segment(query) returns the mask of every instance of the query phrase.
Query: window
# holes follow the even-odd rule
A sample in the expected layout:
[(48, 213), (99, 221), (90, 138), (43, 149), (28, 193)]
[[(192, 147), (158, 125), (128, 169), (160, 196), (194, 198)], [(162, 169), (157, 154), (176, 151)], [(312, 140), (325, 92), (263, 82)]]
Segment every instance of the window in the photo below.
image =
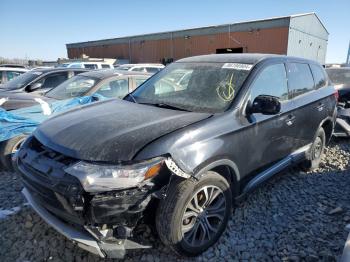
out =
[(284, 64), (275, 64), (266, 67), (257, 77), (251, 87), (251, 101), (254, 101), (255, 98), (260, 95), (268, 95), (278, 97), (282, 101), (288, 99), (288, 90), (287, 83), (286, 72)]
[(150, 67), (148, 67), (146, 68), (148, 73), (154, 73), (152, 74), (159, 72), (160, 70), (160, 68)]
[(3, 73), (4, 72), (0, 71), (0, 85), (2, 82), (2, 77)]
[(112, 80), (108, 82), (103, 84), (96, 93), (101, 95), (105, 97), (112, 98), (114, 97), (121, 98), (125, 97), (129, 92), (129, 88), (128, 81), (127, 79), (118, 79), (116, 80)]
[(104, 68), (111, 68), (109, 64), (101, 64), (101, 67)]
[(74, 68), (83, 68), (85, 67), (81, 64), (73, 64), (69, 65), (69, 64), (65, 67)]
[(7, 77), (7, 81), (9, 81), (18, 76), (22, 73), (21, 72), (9, 71), (6, 72)]
[(92, 77), (80, 75), (78, 75), (73, 77), (59, 85), (55, 88), (46, 93), (45, 96), (60, 100), (66, 99), (79, 96), (83, 96), (87, 94), (97, 83), (99, 79)]
[(39, 78), (43, 73), (44, 72), (38, 71), (29, 71), (17, 77), (11, 81), (3, 84), (2, 88), (4, 89), (13, 90), (19, 89), (27, 85), (31, 82)]
[(142, 84), (142, 83), (148, 79), (147, 77), (136, 77), (135, 80), (136, 87), (137, 87)]
[(74, 75), (73, 76), (79, 75), (80, 74), (84, 72), (85, 71), (73, 71)]
[(85, 64), (84, 67), (88, 69), (97, 69), (97, 65), (95, 64)]
[(51, 75), (48, 76), (43, 78), (43, 79), (39, 81), (42, 82), (42, 87), (40, 88), (52, 88), (57, 86), (66, 80), (67, 80), (67, 73), (65, 72), (63, 73), (62, 73)]
[(146, 72), (146, 69), (143, 67), (136, 67), (132, 69), (132, 71), (141, 72)]
[(289, 88), (292, 98), (296, 97), (303, 94), (311, 91), (314, 90), (314, 83), (310, 68), (308, 64), (298, 63), (289, 63), (288, 66), (288, 78)]
[(319, 66), (311, 64), (310, 66), (313, 74), (316, 90), (317, 89), (324, 87), (327, 83), (327, 78), (325, 74), (325, 71)]

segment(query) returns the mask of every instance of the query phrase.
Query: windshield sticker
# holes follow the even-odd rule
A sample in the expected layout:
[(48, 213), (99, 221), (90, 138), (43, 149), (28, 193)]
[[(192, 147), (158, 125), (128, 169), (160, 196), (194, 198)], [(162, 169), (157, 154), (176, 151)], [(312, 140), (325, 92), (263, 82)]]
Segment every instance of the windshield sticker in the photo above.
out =
[(33, 74), (37, 75), (41, 75), (43, 73), (41, 72), (30, 72)]
[(253, 66), (249, 64), (233, 63), (226, 63), (221, 67), (224, 68), (228, 69), (245, 70), (250, 70), (252, 67)]

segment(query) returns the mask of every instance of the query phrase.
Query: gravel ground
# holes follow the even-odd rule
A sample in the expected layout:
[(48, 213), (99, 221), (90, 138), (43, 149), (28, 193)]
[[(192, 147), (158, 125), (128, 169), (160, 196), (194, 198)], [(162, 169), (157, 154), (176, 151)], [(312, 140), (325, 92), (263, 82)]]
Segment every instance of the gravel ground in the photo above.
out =
[[(350, 169), (349, 165), (350, 153), (350, 143), (346, 140), (338, 140), (330, 145), (326, 150), (325, 156), (320, 168), (314, 172), (306, 173), (297, 168), (291, 169), (274, 178), (247, 197), (248, 198), (238, 205), (226, 231), (217, 244), (202, 255), (192, 260), (201, 261), (215, 260), (238, 261), (339, 261), (347, 235), (345, 226), (350, 223)], [(0, 171), (1, 182), (0, 187), (0, 261), (100, 261), (101, 259), (78, 248), (48, 226), (25, 204), (25, 199), (20, 195), (21, 183), (15, 174)], [(157, 235), (145, 226), (143, 232), (145, 238), (155, 247), (151, 249), (129, 252), (126, 261), (183, 261), (157, 240)]]

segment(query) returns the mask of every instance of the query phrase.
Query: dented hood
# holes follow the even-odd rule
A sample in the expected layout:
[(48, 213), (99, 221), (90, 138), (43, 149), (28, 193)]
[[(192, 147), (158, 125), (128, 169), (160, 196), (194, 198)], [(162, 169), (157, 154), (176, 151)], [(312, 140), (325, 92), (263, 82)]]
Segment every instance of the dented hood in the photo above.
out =
[(116, 99), (100, 102), (78, 109), (74, 109), (45, 121), (34, 133), (35, 137), (42, 143), (48, 147), (65, 155), (83, 160), (112, 162), (132, 160), (136, 153), (150, 142), (164, 135), (193, 123), (209, 117), (211, 114), (188, 112), (166, 109), (148, 105), (143, 105)]

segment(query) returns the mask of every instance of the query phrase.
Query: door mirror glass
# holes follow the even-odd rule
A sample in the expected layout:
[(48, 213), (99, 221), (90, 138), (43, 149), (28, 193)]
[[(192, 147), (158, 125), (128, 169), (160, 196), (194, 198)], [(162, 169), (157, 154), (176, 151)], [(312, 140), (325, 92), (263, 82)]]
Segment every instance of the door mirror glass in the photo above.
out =
[(256, 113), (260, 113), (266, 115), (274, 115), (279, 113), (281, 109), (281, 104), (278, 98), (273, 96), (263, 95), (258, 95), (254, 100), (252, 104), (249, 108), (249, 112), (247, 112), (251, 114)]
[(40, 82), (36, 82), (38, 83), (33, 83), (35, 84), (30, 85), (26, 88), (28, 92), (32, 92), (41, 88), (42, 87), (42, 83)]

